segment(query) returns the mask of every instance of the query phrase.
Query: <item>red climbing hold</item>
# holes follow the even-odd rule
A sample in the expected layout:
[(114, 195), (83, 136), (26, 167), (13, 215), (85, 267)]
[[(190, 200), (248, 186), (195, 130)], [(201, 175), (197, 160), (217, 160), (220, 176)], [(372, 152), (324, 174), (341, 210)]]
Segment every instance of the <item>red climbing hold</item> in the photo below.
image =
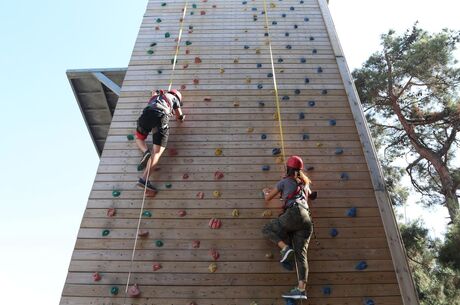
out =
[(221, 171), (216, 171), (214, 175), (214, 179), (217, 180), (219, 180), (223, 178), (224, 177), (224, 173), (220, 172)]
[(97, 282), (101, 280), (102, 277), (101, 276), (98, 272), (96, 272), (92, 275), (93, 281)]
[(186, 211), (184, 210), (180, 210), (178, 213), (179, 216), (182, 217), (186, 216)]
[(185, 90), (186, 89), (186, 85), (181, 85), (181, 90)]
[(193, 82), (195, 85), (199, 84), (199, 79), (194, 79)]
[(192, 242), (192, 246), (195, 250), (196, 249), (200, 248), (200, 241), (198, 240), (196, 240)]
[(205, 96), (203, 100), (205, 101), (203, 102), (211, 102), (212, 100), (212, 98), (208, 96), (206, 98)]
[(157, 263), (153, 265), (153, 271), (157, 271), (161, 269), (162, 267), (162, 265), (158, 263)]
[(185, 180), (189, 178), (189, 174), (188, 173), (184, 173), (182, 178)]
[(210, 255), (213, 259), (213, 260), (217, 261), (219, 259), (220, 255), (218, 251), (217, 250), (212, 248), (211, 250), (210, 248)]
[(197, 198), (199, 199), (203, 199), (204, 197), (204, 193), (202, 192), (198, 192), (196, 195)]
[(151, 197), (155, 197), (157, 193), (157, 191), (148, 190), (147, 188), (146, 192), (146, 196)]
[(189, 66), (190, 65), (187, 64), (183, 65), (183, 69), (187, 69)]
[(194, 61), (196, 65), (197, 64), (200, 64), (202, 61), (199, 57), (195, 57)]
[(177, 156), (178, 154), (178, 153), (177, 149), (173, 148), (169, 148), (168, 151), (168, 155), (171, 156)]
[(222, 224), (221, 220), (213, 218), (209, 221), (208, 226), (212, 229), (218, 229), (220, 228)]
[(205, 15), (207, 13), (205, 11), (201, 11), (200, 14), (201, 15)]
[(140, 295), (140, 291), (137, 284), (136, 284), (132, 285), (132, 286), (128, 288), (128, 295), (131, 297), (136, 297)]
[(214, 8), (215, 8), (218, 6), (216, 5), (211, 6)]
[(145, 237), (149, 235), (149, 231), (145, 230), (139, 230), (138, 232), (138, 236), (143, 237)]
[(161, 27), (157, 26), (156, 25), (155, 30), (160, 30), (160, 28)]
[(109, 208), (107, 211), (107, 215), (108, 217), (112, 217), (116, 215), (116, 209), (114, 208)]
[(188, 54), (186, 55), (190, 54), (190, 50), (188, 48), (185, 52), (185, 54)]

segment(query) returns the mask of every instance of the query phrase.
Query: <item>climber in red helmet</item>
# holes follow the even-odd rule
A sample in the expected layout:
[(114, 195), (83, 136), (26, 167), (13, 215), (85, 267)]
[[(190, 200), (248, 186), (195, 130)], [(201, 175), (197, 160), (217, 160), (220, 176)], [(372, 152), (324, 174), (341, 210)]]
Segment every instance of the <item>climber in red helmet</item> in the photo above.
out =
[(313, 228), (307, 200), (308, 196), (311, 194), (310, 185), (311, 181), (303, 171), (303, 160), (298, 156), (292, 156), (287, 160), (286, 167), (286, 176), (278, 182), (274, 189), (268, 188), (263, 190), (266, 203), (279, 195), (284, 202), (283, 208), (284, 212), (277, 218), (265, 225), (262, 231), (264, 236), (279, 246), (281, 250), (281, 263), (293, 261), (294, 255), (297, 264), (299, 280), (298, 285), (290, 291), (282, 295), (283, 298), (298, 299), (307, 299), (306, 290), (306, 285), (308, 273), (307, 251), (310, 238)]
[[(136, 137), (136, 143), (143, 154), (138, 169), (140, 170), (144, 169), (143, 175), (138, 180), (137, 185), (142, 188), (146, 188), (150, 191), (156, 192), (156, 188), (150, 183), (148, 175), (151, 173), (158, 162), (160, 157), (166, 148), (169, 134), (169, 119), (174, 115), (181, 122), (186, 118), (181, 109), (182, 101), (182, 95), (178, 90), (174, 89), (169, 91), (158, 90), (153, 93), (137, 122)], [(149, 150), (145, 141), (148, 135), (152, 130), (153, 152)]]

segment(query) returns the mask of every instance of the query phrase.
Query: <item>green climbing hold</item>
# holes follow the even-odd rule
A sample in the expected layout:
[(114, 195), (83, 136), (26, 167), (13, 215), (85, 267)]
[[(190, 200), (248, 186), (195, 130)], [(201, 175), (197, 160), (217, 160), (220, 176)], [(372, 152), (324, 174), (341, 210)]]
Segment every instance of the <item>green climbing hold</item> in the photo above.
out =
[[(174, 59), (175, 58), (171, 59), (171, 64), (174, 64)], [(177, 64), (178, 60), (176, 59), (175, 63)]]
[(142, 215), (142, 216), (147, 217), (152, 217), (152, 213), (149, 211), (147, 210), (143, 212)]
[(110, 234), (110, 230), (106, 229), (102, 231), (102, 236), (108, 236)]
[(135, 139), (133, 134), (128, 134), (127, 137), (127, 139), (131, 141)]
[(164, 3), (161, 4), (162, 7), (163, 5), (163, 7), (167, 5), (168, 4), (164, 2)]
[(154, 47), (158, 44), (155, 42), (154, 42), (150, 44), (150, 47)]
[(112, 196), (115, 197), (119, 197), (121, 194), (121, 192), (117, 190), (113, 190), (112, 192)]
[(191, 10), (190, 15), (194, 15), (194, 11), (192, 11)]
[(155, 243), (156, 246), (158, 247), (162, 247), (164, 245), (163, 241), (159, 240), (158, 239)]
[(165, 33), (165, 38), (168, 38), (172, 35), (168, 32)]
[(188, 46), (189, 46), (193, 43), (190, 41), (186, 41), (185, 45), (186, 44)]
[(147, 54), (152, 55), (154, 54), (154, 51), (153, 50), (149, 50), (148, 49)]
[(171, 183), (167, 183), (166, 182), (165, 187), (169, 189), (172, 188), (172, 184)]
[(161, 23), (162, 21), (162, 19), (161, 18), (157, 18), (156, 21), (157, 23)]
[(198, 7), (196, 6), (198, 5), (194, 4), (191, 6), (195, 9)]
[(119, 288), (117, 287), (111, 287), (110, 292), (110, 294), (115, 295), (117, 295), (119, 292)]

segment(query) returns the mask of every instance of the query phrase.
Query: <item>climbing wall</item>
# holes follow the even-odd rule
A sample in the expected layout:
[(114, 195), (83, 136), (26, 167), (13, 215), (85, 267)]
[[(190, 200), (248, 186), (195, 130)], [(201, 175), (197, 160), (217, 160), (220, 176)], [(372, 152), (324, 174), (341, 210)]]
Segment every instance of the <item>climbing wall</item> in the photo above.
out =
[[(277, 248), (262, 237), (262, 226), (280, 213), (278, 200), (265, 204), (261, 194), (262, 188), (274, 185), (283, 175), (280, 135), (269, 46), (271, 39), (280, 103), (286, 155), (302, 155), (319, 198), (311, 203), (317, 239), (312, 239), (309, 252), (310, 272), (308, 287), (309, 300), (302, 304), (416, 304), (416, 300), (407, 296), (407, 266), (400, 263), (402, 250), (388, 207), (382, 204), (369, 162), (370, 151), (366, 146), (365, 127), (358, 120), (348, 77), (339, 63), (340, 52), (325, 0), (283, 1), (267, 1), (269, 28), (265, 27), (264, 1), (220, 1), (214, 0), (188, 1), (172, 87), (183, 89), (186, 122), (172, 122), (169, 145), (151, 178), (160, 190), (156, 197), (147, 197), (142, 212), (143, 191), (134, 187), (138, 177), (137, 164), (141, 155), (132, 139), (138, 116), (153, 88), (167, 88), (172, 75), (172, 65), (185, 1), (166, 1), (150, 0), (135, 46), (75, 246), (60, 304), (81, 304), (216, 305), (285, 304), (280, 295), (296, 285), (296, 272), (282, 269)], [(125, 295), (125, 288), (131, 271), (130, 285), (137, 284), (141, 293), (136, 299)], [(141, 233), (134, 254), (133, 250), (136, 234)], [(140, 232), (136, 228), (141, 214)]]

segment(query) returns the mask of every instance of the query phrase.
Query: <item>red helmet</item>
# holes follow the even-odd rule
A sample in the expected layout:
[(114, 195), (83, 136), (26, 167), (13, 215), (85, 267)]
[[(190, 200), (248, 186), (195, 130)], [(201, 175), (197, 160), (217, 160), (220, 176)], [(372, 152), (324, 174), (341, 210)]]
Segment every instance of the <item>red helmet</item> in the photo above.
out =
[(298, 170), (303, 169), (304, 165), (303, 160), (298, 156), (292, 156), (290, 157), (289, 157), (286, 163), (286, 166), (289, 167), (293, 168)]
[(173, 89), (168, 92), (169, 93), (175, 95), (179, 100), (180, 103), (182, 100), (182, 94), (178, 91), (179, 90)]

